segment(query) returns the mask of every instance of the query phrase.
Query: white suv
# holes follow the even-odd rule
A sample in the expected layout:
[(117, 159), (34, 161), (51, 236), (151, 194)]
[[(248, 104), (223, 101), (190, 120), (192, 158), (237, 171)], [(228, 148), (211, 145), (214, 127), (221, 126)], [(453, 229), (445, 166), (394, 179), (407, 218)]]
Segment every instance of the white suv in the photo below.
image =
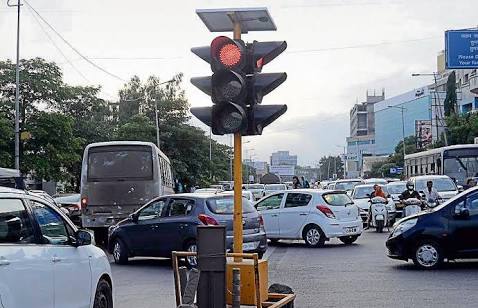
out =
[(281, 239), (303, 239), (308, 246), (315, 247), (322, 246), (325, 242), (331, 238), (339, 238), (344, 244), (352, 244), (361, 234), (363, 229), (358, 207), (353, 203), (349, 196), (343, 191), (331, 191), (304, 189), (275, 193), (260, 200), (256, 205), (257, 210), (261, 213), (263, 218), (267, 236), (273, 243)]
[(77, 229), (75, 225), (57, 208), (44, 198), (24, 191), (0, 187), (0, 307), (11, 308), (24, 308), (28, 307), (43, 308), (55, 307), (60, 308), (80, 307), (85, 308), (113, 307), (113, 286), (110, 265), (104, 251), (92, 245), (92, 238), (89, 232)]

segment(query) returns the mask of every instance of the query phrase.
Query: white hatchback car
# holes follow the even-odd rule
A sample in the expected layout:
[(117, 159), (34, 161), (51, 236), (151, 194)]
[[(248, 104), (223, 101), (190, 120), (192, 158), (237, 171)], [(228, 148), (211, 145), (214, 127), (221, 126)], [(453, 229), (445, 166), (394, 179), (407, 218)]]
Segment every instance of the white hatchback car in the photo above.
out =
[(281, 239), (303, 239), (308, 246), (315, 247), (321, 246), (328, 240), (332, 238), (339, 238), (344, 244), (351, 244), (361, 235), (363, 228), (358, 208), (344, 191), (335, 191), (303, 189), (288, 191), (278, 192), (264, 198), (256, 203), (256, 207), (262, 215), (267, 236), (273, 243)]
[(92, 244), (92, 236), (88, 231), (80, 230), (69, 220), (65, 214), (44, 198), (24, 191), (0, 187), (0, 307), (11, 308), (24, 308), (28, 307), (43, 308), (78, 308), (113, 308), (113, 285), (110, 265), (104, 252)]

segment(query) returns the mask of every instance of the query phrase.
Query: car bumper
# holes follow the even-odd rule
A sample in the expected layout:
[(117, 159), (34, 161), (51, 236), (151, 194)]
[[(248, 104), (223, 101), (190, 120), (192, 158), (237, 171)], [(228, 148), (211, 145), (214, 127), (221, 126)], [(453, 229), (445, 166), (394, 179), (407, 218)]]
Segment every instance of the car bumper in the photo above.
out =
[[(356, 235), (360, 235), (363, 231), (363, 224), (362, 219), (358, 219), (352, 221), (336, 223), (332, 223), (323, 230), (327, 238), (341, 237), (345, 236)], [(355, 229), (355, 231), (350, 231), (350, 227)]]
[[(265, 252), (267, 249), (267, 238), (265, 232), (262, 232), (253, 234), (243, 235), (243, 252)], [(233, 252), (233, 236), (226, 236), (226, 248), (228, 252)]]
[(401, 235), (398, 236), (393, 238), (389, 238), (386, 242), (387, 252), (387, 256), (390, 258), (394, 259), (407, 261), (409, 258), (404, 240)]

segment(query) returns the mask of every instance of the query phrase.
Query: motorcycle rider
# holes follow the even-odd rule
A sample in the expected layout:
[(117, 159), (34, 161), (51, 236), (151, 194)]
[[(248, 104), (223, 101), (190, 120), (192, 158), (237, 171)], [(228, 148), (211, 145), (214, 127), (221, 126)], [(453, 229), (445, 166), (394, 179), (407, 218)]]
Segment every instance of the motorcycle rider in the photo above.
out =
[(427, 181), (426, 185), (427, 187), (424, 192), (425, 197), (425, 201), (432, 203), (437, 202), (440, 197), (437, 190), (433, 187), (433, 182), (431, 181)]
[[(374, 198), (375, 197), (381, 197), (387, 200), (387, 194), (383, 191), (381, 186), (377, 184), (376, 184), (373, 186), (374, 190), (370, 195), (370, 199)], [(372, 219), (372, 205), (370, 205), (367, 220), (367, 225), (365, 228), (365, 229), (369, 229)]]
[(399, 199), (403, 201), (411, 198), (415, 198), (421, 200), (421, 196), (420, 195), (414, 188), (415, 188), (413, 182), (411, 181), (407, 181), (406, 186), (407, 189), (399, 196)]

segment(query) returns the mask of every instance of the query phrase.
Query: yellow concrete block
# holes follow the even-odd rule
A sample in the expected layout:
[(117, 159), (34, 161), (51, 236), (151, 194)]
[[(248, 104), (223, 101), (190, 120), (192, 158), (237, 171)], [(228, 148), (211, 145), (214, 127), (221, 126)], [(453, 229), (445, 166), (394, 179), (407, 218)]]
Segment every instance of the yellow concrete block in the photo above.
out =
[[(227, 304), (232, 305), (232, 271), (234, 267), (240, 269), (241, 291), (241, 305), (256, 305), (256, 292), (254, 280), (255, 279), (254, 268), (254, 264), (253, 260), (245, 259), (241, 262), (236, 262), (232, 259), (228, 258), (226, 268), (226, 294)], [(260, 296), (261, 302), (266, 301), (268, 297), (268, 264), (267, 260), (259, 260), (258, 264), (259, 282)]]

